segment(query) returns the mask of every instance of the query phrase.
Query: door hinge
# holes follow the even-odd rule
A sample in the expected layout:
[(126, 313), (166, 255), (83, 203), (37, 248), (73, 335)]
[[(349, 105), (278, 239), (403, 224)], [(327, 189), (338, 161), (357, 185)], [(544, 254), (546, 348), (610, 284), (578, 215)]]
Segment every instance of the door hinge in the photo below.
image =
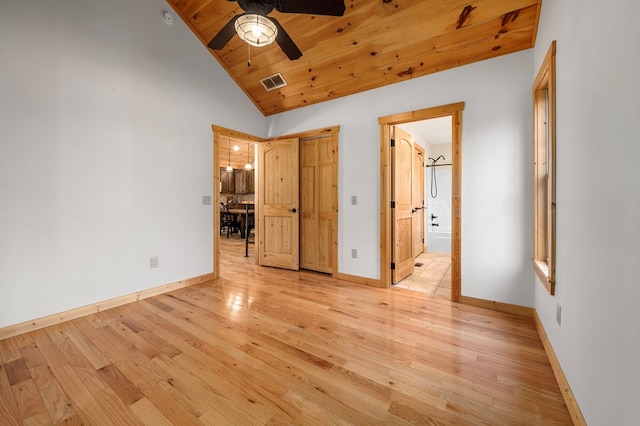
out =
[(391, 147), (395, 147), (395, 139), (391, 138), (390, 141), (390, 145)]
[(395, 264), (393, 261), (391, 264), (391, 270), (395, 270)]
[(392, 209), (395, 208), (395, 201), (391, 201), (391, 207)]

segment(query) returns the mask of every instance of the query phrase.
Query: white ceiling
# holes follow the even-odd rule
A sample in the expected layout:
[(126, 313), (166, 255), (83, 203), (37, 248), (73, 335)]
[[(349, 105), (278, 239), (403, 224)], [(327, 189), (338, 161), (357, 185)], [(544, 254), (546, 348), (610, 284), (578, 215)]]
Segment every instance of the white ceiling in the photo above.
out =
[(408, 132), (420, 143), (439, 144), (451, 143), (452, 139), (452, 131), (451, 116), (449, 116), (407, 123), (397, 126)]

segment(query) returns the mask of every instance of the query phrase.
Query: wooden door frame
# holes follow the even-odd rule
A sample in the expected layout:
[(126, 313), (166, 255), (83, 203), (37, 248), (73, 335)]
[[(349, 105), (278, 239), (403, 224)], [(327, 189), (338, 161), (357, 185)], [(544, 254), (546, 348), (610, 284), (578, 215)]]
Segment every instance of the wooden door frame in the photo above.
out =
[[(227, 137), (255, 143), (265, 142), (265, 139), (241, 132), (215, 125), (212, 125), (213, 137), (213, 209), (212, 224), (213, 222), (213, 243), (214, 247), (213, 258), (213, 265), (214, 269), (213, 274), (215, 278), (220, 277), (220, 190), (220, 183), (219, 162), (220, 154), (219, 150), (221, 137)], [(254, 225), (257, 234), (257, 228), (258, 224), (256, 220)]]
[[(244, 140), (249, 142), (258, 143), (293, 138), (303, 139), (329, 136), (333, 137), (334, 157), (334, 184), (332, 190), (332, 196), (334, 205), (332, 235), (332, 276), (338, 276), (338, 153), (338, 146), (340, 126), (334, 126), (292, 134), (275, 137), (267, 139), (212, 124), (213, 138), (213, 211), (212, 215), (214, 252), (213, 253), (213, 276), (216, 278), (220, 276), (220, 231), (219, 224), (220, 210), (219, 206), (220, 200), (219, 185), (220, 187), (219, 162), (220, 154), (219, 150), (221, 137), (227, 137)], [(256, 235), (258, 235), (258, 224), (255, 220)], [(256, 187), (260, 184), (256, 181)], [(255, 199), (256, 205), (259, 200)], [(261, 166), (257, 163), (256, 167)], [(257, 255), (255, 261), (257, 262)]]
[(461, 297), (461, 175), (462, 167), (461, 158), (462, 112), (465, 106), (464, 102), (430, 108), (387, 116), (378, 118), (380, 129), (380, 229), (380, 278), (382, 287), (388, 288), (391, 283), (391, 216), (391, 148), (389, 143), (391, 126), (412, 122), (447, 116), (452, 116), (452, 230), (451, 301), (460, 303)]
[[(421, 157), (420, 177), (422, 181), (421, 192), (421, 201), (420, 199), (422, 210), (422, 219), (420, 223), (421, 231), (421, 249), (418, 255), (424, 253), (426, 249), (425, 234), (425, 216), (426, 200), (424, 199), (425, 193), (425, 186), (426, 182), (425, 177), (425, 166), (424, 168), (426, 157), (426, 148), (423, 147), (414, 140), (414, 156), (413, 160), (415, 161), (415, 156)], [(414, 242), (413, 252), (414, 258), (416, 257), (415, 250), (416, 243)], [(419, 154), (415, 154), (417, 150)]]

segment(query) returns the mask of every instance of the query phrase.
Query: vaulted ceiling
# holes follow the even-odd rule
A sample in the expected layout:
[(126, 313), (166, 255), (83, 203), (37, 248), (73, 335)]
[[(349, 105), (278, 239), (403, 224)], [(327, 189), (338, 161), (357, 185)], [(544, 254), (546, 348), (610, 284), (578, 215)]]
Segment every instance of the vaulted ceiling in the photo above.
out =
[[(346, 11), (342, 17), (281, 13), (274, 10), (269, 16), (275, 17), (304, 54), (298, 60), (289, 60), (276, 43), (263, 47), (250, 47), (251, 66), (248, 66), (249, 46), (235, 35), (222, 50), (209, 50), (265, 116), (345, 96), (440, 71), (533, 47), (539, 16), (540, 0), (345, 0)], [(205, 46), (231, 18), (244, 12), (234, 0), (167, 0)], [(276, 73), (281, 73), (288, 85), (271, 91), (265, 89), (259, 80)]]

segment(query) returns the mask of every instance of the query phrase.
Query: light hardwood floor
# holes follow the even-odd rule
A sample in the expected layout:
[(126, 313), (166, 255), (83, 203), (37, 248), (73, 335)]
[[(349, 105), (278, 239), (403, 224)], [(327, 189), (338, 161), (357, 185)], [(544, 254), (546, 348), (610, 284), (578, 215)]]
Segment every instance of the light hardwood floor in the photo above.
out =
[(387, 424), (462, 424), (529, 425), (572, 424), (532, 319), (452, 303), (443, 298), (403, 289), (378, 289), (336, 280), (321, 274), (255, 267), (253, 258), (222, 251), (222, 278), (0, 341), (0, 424), (182, 425)]

